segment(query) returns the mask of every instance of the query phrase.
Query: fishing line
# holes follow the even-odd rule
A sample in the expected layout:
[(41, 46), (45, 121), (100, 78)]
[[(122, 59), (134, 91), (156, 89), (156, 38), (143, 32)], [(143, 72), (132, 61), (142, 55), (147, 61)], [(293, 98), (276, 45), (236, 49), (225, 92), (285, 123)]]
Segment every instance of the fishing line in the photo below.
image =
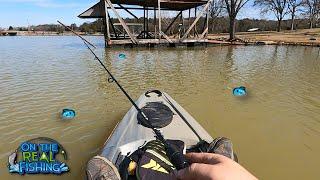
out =
[[(152, 129), (156, 136), (156, 138), (162, 142), (166, 148), (167, 156), (168, 154), (169, 158), (178, 170), (185, 168), (189, 166), (189, 164), (180, 151), (176, 148), (175, 148), (165, 140), (163, 135), (162, 135), (160, 131), (153, 126), (148, 119), (148, 118), (143, 112), (136, 104), (133, 100), (120, 84), (118, 82), (112, 74), (106, 67), (104, 64), (94, 52), (90, 47), (89, 44), (93, 47), (96, 47), (93, 45), (84, 38), (74, 31), (59, 21), (56, 21), (61, 25), (69, 30), (82, 39), (84, 43), (91, 53), (93, 54), (95, 58), (109, 75), (108, 82), (112, 82), (116, 83), (116, 84), (125, 95), (138, 112), (138, 113), (142, 115), (142, 116), (148, 124), (148, 126)], [(137, 117), (138, 121), (140, 120)]]
[(201, 143), (202, 142), (204, 141), (201, 137), (196, 131), (190, 124), (187, 120), (182, 114), (173, 104), (168, 98), (165, 94), (162, 94), (164, 98), (164, 100), (168, 102), (168, 103), (176, 112), (180, 117), (187, 125), (197, 137)]

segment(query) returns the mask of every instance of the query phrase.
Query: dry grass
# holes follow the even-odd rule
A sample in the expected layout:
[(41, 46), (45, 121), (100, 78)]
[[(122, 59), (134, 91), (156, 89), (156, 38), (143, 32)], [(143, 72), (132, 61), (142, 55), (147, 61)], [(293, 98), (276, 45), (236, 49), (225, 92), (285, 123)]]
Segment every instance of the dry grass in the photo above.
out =
[[(236, 36), (244, 41), (249, 42), (255, 42), (262, 41), (266, 42), (285, 43), (316, 43), (316, 44), (320, 43), (320, 28), (317, 28), (313, 29), (307, 29), (291, 31), (287, 31), (277, 32), (272, 31), (250, 32), (241, 32), (236, 34)], [(226, 39), (228, 38), (228, 34), (211, 34), (207, 37), (210, 39), (215, 39), (213, 40), (222, 39)], [(317, 40), (312, 40), (312, 39), (316, 39)]]

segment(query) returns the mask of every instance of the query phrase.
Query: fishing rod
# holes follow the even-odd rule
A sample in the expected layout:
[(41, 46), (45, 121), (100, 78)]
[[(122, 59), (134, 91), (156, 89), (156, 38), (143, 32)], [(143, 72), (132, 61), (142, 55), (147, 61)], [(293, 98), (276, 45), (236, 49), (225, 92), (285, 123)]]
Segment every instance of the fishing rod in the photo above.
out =
[[(89, 50), (94, 56), (95, 58), (109, 75), (108, 82), (112, 83), (113, 81), (118, 87), (125, 95), (138, 112), (138, 114), (141, 114), (145, 121), (155, 134), (157, 139), (161, 141), (164, 145), (166, 150), (167, 155), (168, 155), (170, 160), (175, 167), (179, 170), (185, 168), (189, 166), (189, 164), (183, 155), (179, 150), (179, 149), (175, 148), (170, 144), (166, 141), (164, 137), (159, 130), (154, 127), (150, 122), (145, 114), (137, 105), (129, 95), (119, 83), (112, 74), (107, 68), (104, 64), (94, 52), (90, 47), (89, 44), (93, 47), (96, 47), (93, 45), (80, 35), (74, 31), (70, 28), (59, 21), (56, 21), (61, 25), (69, 30), (82, 39), (84, 43)], [(139, 122), (139, 118), (137, 118), (138, 120)]]
[(89, 44), (91, 46), (96, 49), (96, 46), (91, 43), (84, 38), (79, 34), (70, 28), (66, 26), (62, 23), (59, 21), (57, 21), (57, 22), (69, 30), (80, 38), (85, 42)]

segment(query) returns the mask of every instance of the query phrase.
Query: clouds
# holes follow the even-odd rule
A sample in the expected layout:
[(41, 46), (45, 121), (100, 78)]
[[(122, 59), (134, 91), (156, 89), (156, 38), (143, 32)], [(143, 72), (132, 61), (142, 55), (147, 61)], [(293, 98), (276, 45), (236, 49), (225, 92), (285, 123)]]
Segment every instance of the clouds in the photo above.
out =
[(247, 7), (243, 7), (239, 12), (238, 17), (239, 19), (248, 18), (260, 19), (264, 19), (265, 18), (264, 15), (261, 14), (259, 9), (255, 8), (254, 8), (251, 6), (245, 6)]
[(91, 3), (79, 3), (79, 1), (75, 2), (77, 1), (70, 2), (53, 0), (0, 0), (0, 3), (15, 4), (15, 3), (24, 4), (28, 4), (33, 5), (38, 7), (47, 8), (69, 8), (82, 7), (86, 7), (90, 4), (93, 4)]
[(0, 17), (11, 17), (9, 18), (0, 18), (0, 27), (5, 27), (14, 26), (18, 27), (23, 26), (43, 24), (55, 24), (58, 19), (62, 20), (66, 23), (69, 24), (73, 23), (82, 24), (85, 20), (80, 19), (76, 16), (94, 4), (99, 0), (0, 0)]

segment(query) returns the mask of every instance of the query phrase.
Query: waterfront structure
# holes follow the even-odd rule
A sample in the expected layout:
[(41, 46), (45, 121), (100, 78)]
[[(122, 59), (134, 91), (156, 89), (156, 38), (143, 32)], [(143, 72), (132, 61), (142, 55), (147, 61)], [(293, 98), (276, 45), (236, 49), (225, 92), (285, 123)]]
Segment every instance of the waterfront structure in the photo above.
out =
[[(101, 0), (78, 16), (80, 18), (102, 18), (104, 23), (105, 47), (118, 46), (128, 46), (132, 47), (139, 46), (156, 46), (160, 45), (171, 46), (178, 46), (183, 45), (187, 46), (202, 45), (206, 45), (208, 42), (207, 36), (208, 32), (209, 6), (212, 0)], [(124, 11), (130, 15), (135, 19), (140, 19), (131, 11), (134, 10), (143, 11), (143, 23), (130, 23), (126, 22), (119, 11)], [(171, 22), (164, 24), (163, 21), (163, 15), (169, 12), (176, 12), (174, 17), (170, 18)], [(196, 24), (200, 24), (202, 32), (197, 32)], [(153, 18), (149, 18), (149, 12), (153, 11)], [(187, 22), (186, 24), (184, 14), (188, 15)], [(166, 34), (170, 29), (173, 34), (169, 35)], [(194, 13), (193, 17), (191, 17), (192, 9)], [(139, 29), (139, 32), (134, 31), (134, 29)], [(153, 27), (149, 26), (152, 21)], [(113, 22), (115, 19), (119, 22)], [(200, 23), (199, 19), (202, 19), (201, 24)], [(115, 18), (110, 16), (111, 13)]]

